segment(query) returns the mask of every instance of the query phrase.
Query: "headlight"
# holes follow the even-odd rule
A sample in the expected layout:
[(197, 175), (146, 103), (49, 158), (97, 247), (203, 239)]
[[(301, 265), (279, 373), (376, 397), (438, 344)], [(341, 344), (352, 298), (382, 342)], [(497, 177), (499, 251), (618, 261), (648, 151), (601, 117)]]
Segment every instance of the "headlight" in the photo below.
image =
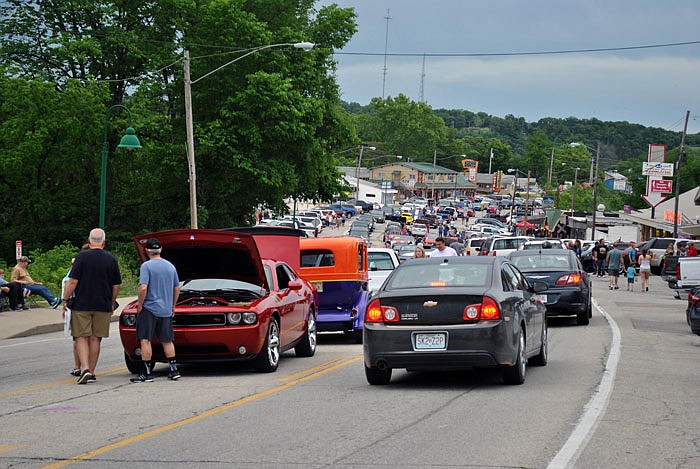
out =
[(253, 312), (246, 312), (242, 314), (243, 323), (248, 324), (255, 324), (257, 321), (257, 314)]
[(228, 313), (227, 316), (227, 320), (229, 324), (240, 324), (242, 315), (240, 314), (242, 313)]
[(125, 314), (121, 316), (121, 324), (126, 327), (132, 327), (135, 325), (136, 319), (136, 315), (134, 314)]

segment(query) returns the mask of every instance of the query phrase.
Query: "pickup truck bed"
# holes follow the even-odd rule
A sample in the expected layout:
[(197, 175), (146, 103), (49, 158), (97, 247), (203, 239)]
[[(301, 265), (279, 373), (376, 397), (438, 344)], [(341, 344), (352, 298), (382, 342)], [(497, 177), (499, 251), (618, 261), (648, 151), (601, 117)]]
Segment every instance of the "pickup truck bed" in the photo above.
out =
[(684, 293), (686, 294), (695, 287), (700, 286), (700, 257), (682, 257), (678, 258), (678, 267), (677, 282), (675, 287), (673, 287), (679, 295)]

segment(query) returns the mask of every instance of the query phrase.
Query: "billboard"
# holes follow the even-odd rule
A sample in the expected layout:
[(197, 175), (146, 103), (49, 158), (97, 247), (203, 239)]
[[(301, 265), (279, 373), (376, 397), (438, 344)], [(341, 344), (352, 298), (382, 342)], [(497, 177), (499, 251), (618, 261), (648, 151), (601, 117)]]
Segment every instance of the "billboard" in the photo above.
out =
[(465, 169), (465, 175), (470, 183), (477, 184), (478, 165), (478, 161), (469, 159), (465, 159), (461, 161), (462, 163), (463, 169)]
[(642, 175), (645, 176), (669, 176), (669, 177), (673, 176), (674, 165), (672, 163), (654, 162), (643, 162)]

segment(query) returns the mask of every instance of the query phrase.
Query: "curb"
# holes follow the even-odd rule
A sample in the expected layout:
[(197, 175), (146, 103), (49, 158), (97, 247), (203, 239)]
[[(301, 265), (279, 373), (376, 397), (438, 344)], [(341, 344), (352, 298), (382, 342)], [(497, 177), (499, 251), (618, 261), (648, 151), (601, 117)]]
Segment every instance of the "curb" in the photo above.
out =
[[(44, 325), (35, 326), (23, 331), (10, 336), (5, 339), (13, 339), (17, 338), (30, 337), (30, 336), (48, 333), (62, 331), (64, 330), (64, 324), (62, 321), (61, 323), (43, 324)], [(115, 313), (111, 318), (110, 322), (115, 322), (119, 320), (119, 315)]]

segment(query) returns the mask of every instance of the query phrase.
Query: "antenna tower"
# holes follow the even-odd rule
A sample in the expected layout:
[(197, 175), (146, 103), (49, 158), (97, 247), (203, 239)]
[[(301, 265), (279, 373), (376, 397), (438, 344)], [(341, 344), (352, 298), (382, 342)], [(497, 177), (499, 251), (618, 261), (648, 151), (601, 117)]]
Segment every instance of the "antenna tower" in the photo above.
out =
[(424, 52), (423, 57), (422, 68), (420, 84), (419, 95), (419, 102), (421, 102), (425, 103), (424, 92), (425, 70), (425, 54)]
[(386, 21), (385, 38), (384, 61), (383, 73), (382, 88), (382, 100), (385, 96), (385, 89), (387, 70), (387, 56), (388, 38), (389, 20), (392, 18), (389, 16), (390, 10), (388, 9), (385, 17), (384, 17)]

